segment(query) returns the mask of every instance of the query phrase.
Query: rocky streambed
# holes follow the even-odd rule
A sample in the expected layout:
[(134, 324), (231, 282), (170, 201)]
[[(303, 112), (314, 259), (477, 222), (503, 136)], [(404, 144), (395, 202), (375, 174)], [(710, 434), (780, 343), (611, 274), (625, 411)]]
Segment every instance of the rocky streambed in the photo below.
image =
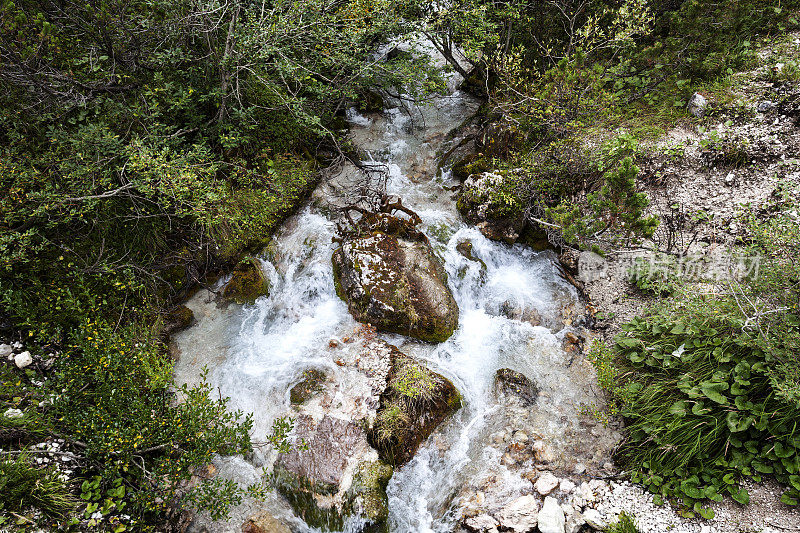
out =
[[(205, 289), (188, 301), (197, 323), (174, 337), (176, 383), (197, 383), (206, 367), (209, 381), (235, 408), (254, 415), (255, 452), (248, 457), (221, 457), (214, 463), (216, 474), (246, 484), (266, 480), (273, 486), (265, 501), (245, 500), (226, 522), (195, 516), (190, 531), (446, 531), (506, 527), (521, 515), (550, 516), (564, 529), (570, 516), (535, 485), (548, 475), (574, 479), (575, 485), (610, 472), (609, 455), (618, 435), (582, 412), (603, 401), (592, 370), (581, 353), (583, 311), (576, 290), (564, 280), (553, 253), (487, 238), (492, 232), (465, 222), (456, 207), (458, 180), (438, 167), (443, 155), (466, 145), (463, 122), (474, 113), (480, 102), (454, 89), (452, 93), (408, 110), (389, 99), (383, 112), (366, 115), (350, 110), (351, 140), (365, 155), (364, 163), (384, 172), (385, 209), (357, 219), (356, 225), (343, 233), (336, 208), (347, 204), (362, 175), (349, 164), (325, 177), (306, 208), (287, 221), (258, 260), (268, 292), (248, 304), (227, 303)], [(293, 417), (292, 450), (282, 455), (264, 443), (275, 421), (287, 416)]]

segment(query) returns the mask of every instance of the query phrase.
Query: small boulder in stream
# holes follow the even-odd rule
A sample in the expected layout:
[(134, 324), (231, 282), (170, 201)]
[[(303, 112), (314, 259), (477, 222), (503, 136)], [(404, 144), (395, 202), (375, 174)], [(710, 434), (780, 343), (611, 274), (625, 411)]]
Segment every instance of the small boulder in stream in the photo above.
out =
[(251, 258), (245, 258), (236, 265), (231, 278), (225, 285), (222, 290), (222, 297), (229, 300), (232, 300), (239, 304), (252, 303), (259, 297), (269, 294), (270, 286), (269, 280), (265, 276), (257, 259)]
[[(343, 236), (340, 247), (333, 254), (332, 261), (337, 293), (348, 305), (350, 312), (358, 321), (370, 323), (380, 330), (407, 335), (424, 341), (440, 342), (449, 338), (458, 325), (458, 306), (447, 284), (446, 271), (434, 254), (426, 236), (414, 227), (421, 221), (417, 215), (401, 206), (399, 201), (384, 208), (387, 212), (371, 213), (363, 212), (355, 230)], [(412, 215), (410, 219), (395, 216), (390, 213), (399, 208)]]
[(525, 408), (535, 404), (539, 393), (537, 386), (528, 378), (524, 374), (507, 368), (497, 370), (495, 377), (495, 390), (498, 396), (517, 399)]
[(461, 406), (461, 396), (452, 383), (442, 375), (432, 371), (417, 361), (396, 350), (392, 358), (392, 365), (388, 380), (388, 385), (381, 398), (381, 405), (374, 425), (369, 434), (370, 443), (378, 450), (383, 460), (396, 467), (409, 461), (414, 455), (419, 447), (438, 426)]

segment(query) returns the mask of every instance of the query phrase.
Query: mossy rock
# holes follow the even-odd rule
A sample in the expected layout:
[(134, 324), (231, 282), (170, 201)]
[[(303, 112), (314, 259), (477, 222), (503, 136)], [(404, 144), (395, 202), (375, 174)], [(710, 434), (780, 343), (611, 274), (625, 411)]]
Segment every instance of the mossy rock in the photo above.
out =
[(326, 374), (322, 371), (315, 369), (311, 369), (304, 372), (302, 381), (291, 388), (290, 393), (290, 402), (295, 405), (303, 404), (321, 390), (321, 384), (326, 378)]
[(222, 294), (223, 298), (234, 301), (239, 304), (254, 303), (257, 298), (268, 295), (270, 288), (269, 280), (265, 276), (257, 259), (251, 258), (245, 258), (235, 267), (231, 278), (222, 290)]
[(484, 157), (483, 154), (477, 153), (467, 155), (455, 163), (454, 163), (451, 169), (453, 177), (461, 181), (465, 181), (470, 175), (490, 171), (492, 168), (492, 163), (491, 159)]
[(381, 403), (375, 423), (368, 433), (369, 442), (379, 453), (383, 461), (396, 467), (409, 461), (421, 445), (439, 425), (461, 407), (462, 397), (453, 384), (445, 377), (429, 369), (421, 363), (395, 349), (392, 356), (392, 363), (387, 388), (381, 396)]
[(473, 224), (488, 238), (512, 244), (517, 241), (525, 226), (525, 211), (527, 204), (527, 197), (520, 191), (524, 191), (520, 178), (509, 172), (484, 172), (480, 174), (473, 174), (464, 182), (457, 200), (457, 208), (465, 220)]
[(458, 325), (458, 306), (447, 284), (447, 275), (442, 264), (436, 257), (426, 237), (418, 232), (412, 231), (394, 217), (384, 218), (368, 233), (346, 239), (334, 253), (332, 259), (335, 286), (337, 293), (348, 305), (349, 310), (356, 320), (374, 325), (377, 329), (406, 335), (430, 342), (442, 342), (450, 337)]
[(160, 335), (162, 340), (166, 341), (174, 334), (191, 326), (195, 323), (195, 319), (193, 311), (184, 305), (179, 305), (168, 312), (165, 318), (164, 325)]
[(385, 107), (384, 97), (379, 93), (375, 91), (369, 91), (361, 95), (357, 102), (359, 110), (370, 113), (378, 112), (382, 112)]
[(329, 496), (336, 493), (336, 485), (314, 483), (307, 478), (300, 476), (290, 471), (279, 462), (274, 468), (271, 481), (276, 490), (285, 497), (293, 509), (309, 526), (321, 529), (325, 531), (340, 531), (344, 526), (344, 518), (339, 510), (334, 506), (326, 508), (318, 506), (317, 499), (321, 496)]
[(366, 531), (377, 533), (382, 532), (388, 532), (388, 517), (389, 513), (388, 498), (386, 491), (387, 485), (393, 474), (393, 467), (381, 461), (370, 461), (359, 464), (353, 479), (353, 483), (348, 494), (348, 506), (352, 513), (359, 514), (368, 524)]
[(361, 531), (376, 533), (387, 533), (388, 501), (386, 486), (393, 473), (391, 466), (374, 459), (376, 453), (368, 444), (364, 425), (354, 421), (325, 416), (318, 422), (308, 414), (297, 416), (295, 428), (297, 439), (304, 439), (308, 445), (308, 450), (294, 450), (280, 456), (274, 467), (271, 481), (276, 490), (285, 497), (297, 514), (310, 526), (326, 531), (341, 531), (348, 516), (359, 514), (366, 522)]

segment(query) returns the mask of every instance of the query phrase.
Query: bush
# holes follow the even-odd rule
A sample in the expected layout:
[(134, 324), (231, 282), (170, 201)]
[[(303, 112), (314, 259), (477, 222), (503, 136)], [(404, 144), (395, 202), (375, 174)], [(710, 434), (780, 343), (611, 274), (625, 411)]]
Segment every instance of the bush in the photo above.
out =
[(633, 517), (626, 512), (623, 511), (619, 516), (618, 521), (608, 526), (604, 531), (606, 533), (639, 533), (636, 523)]
[[(48, 411), (53, 431), (81, 444), (85, 456), (91, 463), (98, 478), (97, 494), (104, 495), (120, 478), (128, 489), (124, 499), (130, 519), (128, 526), (144, 529), (157, 521), (169, 507), (178, 503), (185, 483), (201, 468), (210, 463), (216, 454), (242, 454), (250, 449), (249, 431), (252, 421), (239, 412), (231, 413), (226, 408), (226, 400), (213, 400), (211, 387), (205, 382), (194, 388), (183, 387), (172, 393), (172, 361), (161, 345), (153, 341), (151, 332), (134, 326), (122, 327), (86, 319), (81, 328), (71, 334), (69, 346), (57, 361), (54, 374), (46, 383), (46, 392), (53, 395), (53, 405)], [(224, 513), (233, 500), (225, 496), (230, 489), (208, 480), (201, 484), (220, 491), (212, 506), (215, 512)], [(122, 507), (118, 505), (107, 514), (118, 514)], [(200, 501), (189, 501), (192, 506), (202, 506)]]

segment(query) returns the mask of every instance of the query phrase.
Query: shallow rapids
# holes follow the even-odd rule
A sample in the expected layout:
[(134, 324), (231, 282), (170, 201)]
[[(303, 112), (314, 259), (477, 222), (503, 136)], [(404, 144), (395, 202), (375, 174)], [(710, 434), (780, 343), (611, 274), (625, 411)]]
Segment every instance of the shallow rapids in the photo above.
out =
[[(387, 190), (420, 215), (424, 230), (446, 268), (450, 287), (460, 308), (459, 328), (447, 342), (433, 346), (396, 335), (381, 336), (405, 352), (429, 363), (430, 368), (448, 377), (464, 396), (464, 407), (430, 437), (410, 463), (396, 470), (388, 488), (391, 532), (453, 531), (467, 496), (494, 481), (493, 497), (517, 494), (531, 483), (502, 465), (502, 434), (515, 427), (546, 441), (567, 469), (592, 457), (573, 457), (582, 444), (579, 416), (581, 405), (597, 401), (590, 374), (562, 349), (564, 335), (570, 330), (569, 314), (579, 306), (576, 291), (560, 277), (553, 254), (490, 241), (462, 221), (455, 207), (453, 188), (458, 184), (446, 172), (437, 174), (438, 154), (449, 145), (447, 135), (479, 106), (475, 100), (459, 91), (416, 108), (411, 116), (398, 107), (368, 117), (349, 112), (353, 142), (375, 162), (388, 166)], [(272, 284), (271, 294), (252, 305), (219, 307), (204, 290), (186, 304), (196, 313), (197, 325), (175, 336), (175, 344), (179, 357), (174, 370), (176, 383), (196, 383), (207, 365), (210, 384), (230, 400), (230, 407), (254, 414), (253, 440), (263, 441), (276, 417), (291, 413), (289, 391), (306, 369), (318, 368), (333, 374), (341, 373), (329, 344), (353, 334), (357, 325), (335, 292), (331, 264), (335, 226), (326, 216), (329, 199), (348, 185), (348, 168), (322, 183), (308, 206), (285, 223), (263, 255), (263, 267)], [(503, 367), (519, 371), (535, 382), (541, 393), (535, 409), (507, 409), (498, 403), (493, 387), (495, 372)], [(244, 502), (227, 522), (205, 522), (210, 531), (241, 531), (241, 524), (255, 508), (266, 508), (297, 531), (313, 531), (274, 493), (266, 503)], [(220, 474), (245, 484), (257, 481), (275, 458), (269, 447), (260, 447), (248, 458), (222, 458), (216, 463)], [(458, 252), (456, 245), (467, 240), (473, 244), (470, 259)], [(345, 528), (357, 531), (357, 522)]]

